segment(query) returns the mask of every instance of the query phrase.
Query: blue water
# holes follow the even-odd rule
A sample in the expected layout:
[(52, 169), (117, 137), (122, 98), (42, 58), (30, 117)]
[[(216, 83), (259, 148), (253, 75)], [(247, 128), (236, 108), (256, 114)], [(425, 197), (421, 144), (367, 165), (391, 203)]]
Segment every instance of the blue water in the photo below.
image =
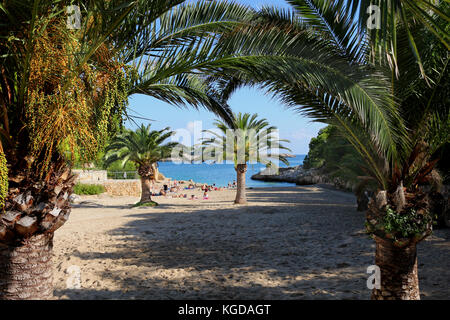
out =
[[(159, 162), (159, 169), (162, 174), (167, 177), (178, 180), (187, 180), (191, 179), (197, 183), (216, 184), (216, 186), (224, 186), (236, 179), (236, 172), (233, 164), (209, 164), (205, 163), (197, 164), (178, 164), (170, 162)], [(267, 182), (251, 180), (250, 177), (266, 167), (260, 164), (249, 164), (246, 176), (246, 183), (247, 187), (269, 187), (290, 186), (295, 184), (288, 183)], [(297, 155), (293, 158), (288, 158), (290, 167), (303, 164), (303, 161), (306, 155)], [(280, 167), (286, 167), (283, 163)]]

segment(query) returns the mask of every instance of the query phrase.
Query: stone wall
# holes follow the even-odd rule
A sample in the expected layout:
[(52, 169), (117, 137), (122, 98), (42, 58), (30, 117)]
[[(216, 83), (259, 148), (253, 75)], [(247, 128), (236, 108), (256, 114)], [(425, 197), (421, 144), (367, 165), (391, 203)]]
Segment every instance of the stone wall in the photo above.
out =
[(119, 180), (107, 179), (107, 170), (72, 170), (73, 173), (77, 175), (76, 182), (87, 184), (96, 184), (101, 185), (105, 187), (106, 193), (112, 196), (131, 196), (140, 197), (141, 193), (141, 183), (139, 179), (133, 180)]
[(130, 196), (141, 197), (141, 184), (140, 180), (108, 180), (101, 183), (104, 186), (107, 193), (112, 196)]

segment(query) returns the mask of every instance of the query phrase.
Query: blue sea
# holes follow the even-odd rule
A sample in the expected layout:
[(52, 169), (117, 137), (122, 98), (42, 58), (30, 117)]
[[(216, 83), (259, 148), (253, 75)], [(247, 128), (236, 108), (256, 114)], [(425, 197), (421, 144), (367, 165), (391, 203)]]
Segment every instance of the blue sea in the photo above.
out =
[[(178, 180), (187, 180), (191, 179), (197, 183), (216, 184), (216, 186), (227, 186), (228, 183), (236, 179), (236, 172), (233, 164), (210, 164), (204, 163), (182, 164), (178, 164), (170, 162), (159, 162), (159, 169), (162, 174), (167, 177)], [(266, 167), (264, 165), (257, 163), (259, 164), (249, 164), (246, 176), (246, 187), (268, 187), (291, 186), (295, 184), (290, 183), (268, 182), (258, 181), (249, 179), (252, 175), (257, 173)], [(293, 158), (288, 158), (290, 167), (301, 165), (306, 155), (297, 155)], [(287, 167), (283, 164), (280, 164), (281, 167)]]

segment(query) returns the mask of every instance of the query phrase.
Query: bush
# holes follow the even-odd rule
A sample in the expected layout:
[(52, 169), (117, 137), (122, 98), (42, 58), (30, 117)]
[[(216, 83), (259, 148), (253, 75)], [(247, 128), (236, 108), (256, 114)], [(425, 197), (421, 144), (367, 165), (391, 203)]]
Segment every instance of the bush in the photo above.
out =
[(91, 184), (83, 184), (77, 183), (74, 187), (74, 193), (80, 195), (95, 195), (100, 194), (105, 192), (105, 188), (101, 185)]

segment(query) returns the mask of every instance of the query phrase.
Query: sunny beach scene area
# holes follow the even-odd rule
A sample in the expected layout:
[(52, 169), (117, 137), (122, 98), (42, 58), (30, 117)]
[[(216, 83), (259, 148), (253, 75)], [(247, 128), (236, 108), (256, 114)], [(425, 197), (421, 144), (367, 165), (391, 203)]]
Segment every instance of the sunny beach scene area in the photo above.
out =
[[(173, 300), (174, 315), (216, 319), (229, 315), (264, 316), (268, 319), (288, 319), (268, 310), (280, 300), (450, 300), (450, 90), (449, 63), (450, 5), (448, 1), (282, 0), (57, 0), (2, 0), (0, 10), (0, 300)], [(223, 301), (223, 313), (208, 307), (207, 301)], [(188, 304), (194, 300), (206, 303), (196, 308)]]

